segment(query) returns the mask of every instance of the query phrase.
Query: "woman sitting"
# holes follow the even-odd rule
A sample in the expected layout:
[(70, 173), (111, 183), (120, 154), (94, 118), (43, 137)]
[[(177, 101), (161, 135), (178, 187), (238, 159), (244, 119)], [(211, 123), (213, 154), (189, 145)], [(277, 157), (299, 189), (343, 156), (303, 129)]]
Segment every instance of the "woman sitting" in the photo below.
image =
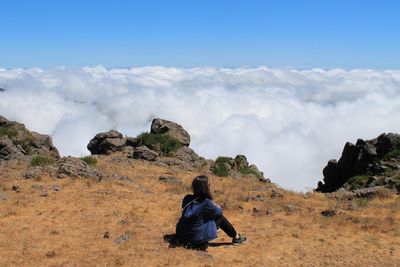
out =
[(176, 234), (182, 243), (191, 248), (207, 248), (209, 241), (217, 238), (217, 228), (222, 229), (226, 234), (232, 238), (232, 244), (242, 244), (248, 239), (244, 236), (237, 233), (235, 229), (227, 219), (223, 215), (222, 209), (212, 201), (212, 196), (209, 187), (208, 177), (204, 176), (198, 176), (193, 179), (192, 185), (193, 195), (186, 195), (182, 202), (182, 215), (176, 227)]

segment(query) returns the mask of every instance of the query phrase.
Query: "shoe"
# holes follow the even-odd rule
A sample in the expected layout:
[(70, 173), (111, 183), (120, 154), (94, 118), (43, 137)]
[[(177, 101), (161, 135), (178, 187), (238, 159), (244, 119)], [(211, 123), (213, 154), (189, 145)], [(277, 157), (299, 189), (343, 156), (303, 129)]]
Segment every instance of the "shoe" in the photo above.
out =
[(244, 236), (240, 234), (239, 233), (239, 238), (234, 237), (232, 241), (233, 244), (236, 245), (245, 243), (247, 240), (248, 239)]

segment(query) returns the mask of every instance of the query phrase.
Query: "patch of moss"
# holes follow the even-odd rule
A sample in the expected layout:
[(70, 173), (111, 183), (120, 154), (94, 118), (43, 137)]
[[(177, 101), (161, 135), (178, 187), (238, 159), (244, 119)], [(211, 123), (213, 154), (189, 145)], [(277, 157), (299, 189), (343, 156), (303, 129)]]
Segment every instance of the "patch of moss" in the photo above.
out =
[(151, 149), (153, 149), (158, 148), (163, 154), (168, 156), (182, 147), (181, 143), (175, 138), (168, 135), (163, 134), (147, 133), (142, 133), (136, 137), (133, 143), (135, 147), (144, 145)]
[(36, 155), (32, 157), (30, 163), (31, 166), (44, 166), (52, 164), (54, 161), (54, 159), (50, 157), (41, 155)]
[(353, 177), (348, 180), (347, 184), (350, 185), (350, 190), (354, 190), (362, 188), (366, 185), (368, 180), (368, 176), (364, 175), (358, 175)]
[(384, 156), (383, 155), (383, 159), (387, 160), (393, 158), (400, 158), (400, 148), (396, 149), (395, 149), (391, 151)]
[(233, 159), (230, 157), (223, 157), (219, 156), (215, 161), (215, 164), (213, 168), (211, 170), (214, 174), (218, 176), (225, 177), (229, 175), (229, 170), (226, 165), (226, 163), (227, 163)]
[(81, 157), (80, 159), (87, 163), (90, 166), (96, 166), (97, 162), (97, 159), (91, 156), (84, 156), (86, 157)]

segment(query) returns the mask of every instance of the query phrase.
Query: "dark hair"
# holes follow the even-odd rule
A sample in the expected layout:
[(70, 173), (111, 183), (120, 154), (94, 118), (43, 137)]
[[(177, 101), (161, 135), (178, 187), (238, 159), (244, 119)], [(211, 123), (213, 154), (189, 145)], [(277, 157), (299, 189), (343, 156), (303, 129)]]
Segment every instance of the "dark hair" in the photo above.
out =
[(203, 175), (202, 175), (195, 177), (192, 182), (192, 188), (194, 196), (197, 197), (204, 199), (206, 199), (207, 198), (212, 200), (212, 196), (209, 188), (208, 177)]

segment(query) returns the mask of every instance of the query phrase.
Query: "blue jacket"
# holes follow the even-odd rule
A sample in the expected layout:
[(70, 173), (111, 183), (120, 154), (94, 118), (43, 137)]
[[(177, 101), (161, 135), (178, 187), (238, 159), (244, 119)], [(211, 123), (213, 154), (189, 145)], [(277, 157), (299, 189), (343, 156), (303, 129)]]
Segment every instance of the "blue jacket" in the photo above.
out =
[(182, 215), (176, 227), (176, 232), (179, 237), (182, 241), (186, 243), (197, 244), (201, 244), (217, 238), (217, 228), (215, 223), (214, 218), (222, 215), (222, 209), (218, 207), (209, 199), (200, 200), (192, 195), (186, 195), (182, 202)]

